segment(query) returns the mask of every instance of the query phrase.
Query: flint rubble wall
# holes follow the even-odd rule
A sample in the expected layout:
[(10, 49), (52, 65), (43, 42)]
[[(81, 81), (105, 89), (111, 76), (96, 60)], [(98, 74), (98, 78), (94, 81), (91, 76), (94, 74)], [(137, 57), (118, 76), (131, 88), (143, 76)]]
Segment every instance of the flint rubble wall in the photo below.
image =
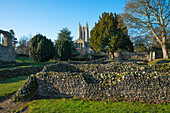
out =
[(148, 100), (165, 101), (170, 102), (170, 98), (169, 93), (170, 95), (169, 82), (170, 78), (166, 77), (150, 78), (140, 78), (128, 77), (124, 79), (124, 80), (113, 85), (105, 85), (98, 83), (87, 83), (83, 76), (82, 75), (72, 76), (65, 74), (64, 76), (56, 75), (54, 74), (53, 76), (49, 77), (38, 76), (39, 84), (38, 90), (37, 91), (37, 95), (51, 97), (62, 97), (66, 98), (69, 97), (90, 98), (97, 98), (101, 99), (103, 98), (107, 98), (111, 99), (115, 97), (122, 97), (128, 99), (132, 100), (130, 101)]
[[(105, 99), (109, 98), (110, 99), (117, 98), (121, 97), (131, 101), (154, 102), (170, 102), (170, 91), (169, 86), (170, 76), (158, 76), (154, 74), (156, 73), (151, 73), (155, 76), (148, 76), (149, 72), (145, 73), (141, 76), (140, 73), (132, 72), (131, 76), (130, 73), (125, 73), (125, 75), (123, 75), (123, 78), (119, 78), (119, 75), (105, 75), (104, 72), (100, 78), (100, 75), (94, 73), (82, 72), (78, 69), (74, 67), (77, 65), (56, 64), (58, 65), (45, 66), (43, 70), (43, 71), (33, 75), (27, 79), (27, 81), (13, 97), (15, 99), (12, 101), (25, 101), (29, 99), (27, 97), (39, 96), (38, 97), (62, 98), (76, 97), (83, 98), (92, 98)], [(93, 69), (95, 65), (83, 65), (79, 67), (81, 68), (85, 66), (93, 66)], [(33, 92), (32, 90), (31, 88), (33, 88)], [(153, 68), (157, 69), (156, 67)]]
[(5, 80), (5, 79), (14, 77), (27, 75), (36, 74), (36, 73), (41, 71), (43, 68), (43, 66), (31, 66), (29, 67), (18, 68), (8, 69), (4, 69), (0, 70), (0, 80)]

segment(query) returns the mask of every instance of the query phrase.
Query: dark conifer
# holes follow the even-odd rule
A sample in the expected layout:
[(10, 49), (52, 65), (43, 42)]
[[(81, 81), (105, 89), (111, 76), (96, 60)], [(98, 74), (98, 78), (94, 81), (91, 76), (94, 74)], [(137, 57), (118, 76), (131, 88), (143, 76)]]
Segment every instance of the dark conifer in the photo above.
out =
[(53, 44), (51, 40), (46, 38), (46, 37), (40, 34), (39, 34), (35, 36), (31, 39), (30, 48), (31, 55), (34, 60), (34, 61), (39, 62), (49, 61), (51, 57), (52, 59), (54, 55), (54, 48)]
[(128, 35), (128, 31), (127, 28), (123, 22), (123, 21), (120, 15), (115, 14), (111, 13), (103, 13), (101, 18), (100, 16), (99, 19), (98, 23), (95, 23), (95, 27), (91, 30), (90, 44), (95, 52), (102, 52), (100, 51), (107, 52), (111, 52), (113, 55), (114, 51), (120, 51), (124, 50), (133, 51), (133, 44), (130, 40)]

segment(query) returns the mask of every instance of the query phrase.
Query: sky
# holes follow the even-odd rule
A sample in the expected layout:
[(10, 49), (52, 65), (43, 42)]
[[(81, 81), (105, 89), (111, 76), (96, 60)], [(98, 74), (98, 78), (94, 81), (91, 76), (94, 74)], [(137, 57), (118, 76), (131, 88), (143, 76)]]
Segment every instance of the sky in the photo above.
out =
[(79, 21), (82, 26), (85, 26), (87, 21), (89, 26), (89, 30), (90, 30), (94, 27), (95, 23), (99, 21), (99, 16), (101, 16), (103, 12), (116, 12), (117, 14), (122, 13), (124, 12), (125, 0), (0, 0), (0, 29), (3, 30), (8, 31), (11, 29), (13, 29), (15, 33), (15, 37), (18, 39), (24, 36), (28, 37), (32, 36), (32, 37), (39, 33), (40, 33), (53, 41), (58, 39), (57, 38), (58, 34), (63, 28), (67, 27), (71, 32), (71, 36), (73, 36), (73, 40), (76, 40), (78, 37), (78, 31)]

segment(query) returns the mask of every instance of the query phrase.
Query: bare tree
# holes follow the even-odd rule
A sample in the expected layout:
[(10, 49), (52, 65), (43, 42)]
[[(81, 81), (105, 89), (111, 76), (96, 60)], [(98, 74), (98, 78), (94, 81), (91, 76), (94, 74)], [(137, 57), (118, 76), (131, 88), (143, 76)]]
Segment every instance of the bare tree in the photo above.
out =
[(29, 51), (30, 43), (32, 36), (30, 33), (28, 36), (22, 36), (19, 41), (19, 46), (17, 48), (17, 52), (18, 54), (29, 55)]
[[(125, 11), (124, 15), (123, 13), (122, 15), (127, 23), (128, 26), (133, 29), (137, 29), (138, 31), (142, 31), (142, 33), (151, 31), (153, 33), (154, 37), (160, 45), (162, 49), (163, 53), (163, 58), (166, 59), (168, 58), (168, 52), (166, 42), (168, 37), (169, 31), (168, 33), (170, 18), (170, 0), (129, 0), (129, 2), (126, 2)], [(161, 33), (160, 35), (157, 31), (156, 33), (157, 28), (159, 28), (161, 29)]]

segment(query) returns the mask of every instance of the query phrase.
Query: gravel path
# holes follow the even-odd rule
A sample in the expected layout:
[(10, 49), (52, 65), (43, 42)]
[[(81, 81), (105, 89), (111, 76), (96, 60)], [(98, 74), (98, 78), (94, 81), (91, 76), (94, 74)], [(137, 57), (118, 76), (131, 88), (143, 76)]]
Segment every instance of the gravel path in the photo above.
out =
[(11, 113), (12, 110), (16, 110), (18, 108), (24, 107), (24, 108), (17, 112), (18, 113), (27, 113), (28, 109), (27, 105), (25, 108), (24, 106), (26, 105), (26, 102), (18, 103), (10, 102), (10, 98), (4, 98), (0, 100), (0, 113)]

